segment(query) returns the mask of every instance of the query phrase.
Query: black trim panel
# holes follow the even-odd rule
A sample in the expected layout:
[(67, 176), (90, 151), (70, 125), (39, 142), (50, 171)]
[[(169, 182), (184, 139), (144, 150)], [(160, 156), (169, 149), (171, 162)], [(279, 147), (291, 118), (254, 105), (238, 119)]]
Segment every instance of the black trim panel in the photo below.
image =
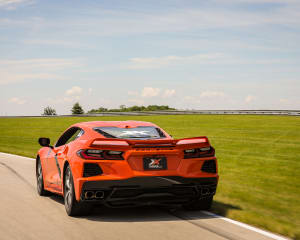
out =
[[(218, 180), (215, 178), (186, 178), (178, 176), (155, 176), (151, 177), (137, 177), (121, 180), (99, 181), (88, 181), (83, 184), (81, 195), (81, 201), (95, 203), (103, 204), (109, 207), (125, 207), (132, 206), (155, 205), (165, 205), (167, 206), (175, 204), (175, 205), (187, 203), (202, 198), (212, 197), (215, 194)], [(101, 199), (91, 198), (85, 198), (87, 192), (94, 194), (97, 192), (101, 192)]]
[(56, 162), (56, 166), (59, 174), (60, 180), (61, 178), (61, 170), (58, 162), (57, 155), (54, 156)]
[(127, 179), (122, 180), (88, 181), (83, 184), (83, 189), (92, 189), (120, 187), (120, 186), (129, 187), (154, 188), (152, 187), (166, 187), (173, 186), (178, 184), (191, 185), (202, 185), (217, 184), (217, 178), (214, 177), (210, 178), (186, 178), (178, 176), (154, 176), (150, 177), (135, 177)]

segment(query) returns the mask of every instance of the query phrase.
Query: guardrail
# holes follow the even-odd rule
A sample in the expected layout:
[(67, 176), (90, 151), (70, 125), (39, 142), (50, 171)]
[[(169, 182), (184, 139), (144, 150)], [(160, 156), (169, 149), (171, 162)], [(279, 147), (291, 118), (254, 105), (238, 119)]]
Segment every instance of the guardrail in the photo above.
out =
[(0, 118), (6, 118), (27, 117), (86, 117), (109, 116), (140, 116), (163, 115), (193, 115), (198, 114), (229, 115), (283, 115), (296, 116), (300, 116), (300, 110), (170, 110), (168, 111), (150, 111), (128, 112), (105, 112), (89, 114), (71, 115), (66, 115), (44, 116), (0, 116)]

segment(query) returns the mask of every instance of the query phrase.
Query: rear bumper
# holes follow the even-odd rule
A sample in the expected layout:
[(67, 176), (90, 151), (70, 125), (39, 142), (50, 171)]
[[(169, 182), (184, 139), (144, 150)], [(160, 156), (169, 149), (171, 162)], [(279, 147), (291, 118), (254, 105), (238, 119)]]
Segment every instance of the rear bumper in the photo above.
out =
[[(154, 176), (150, 177), (135, 177), (122, 180), (90, 181), (84, 182), (82, 188), (80, 198), (81, 201), (87, 202), (104, 204), (111, 207), (133, 206), (140, 205), (160, 205), (181, 204), (201, 198), (212, 196), (215, 194), (218, 181), (218, 178), (214, 177), (206, 178), (186, 178), (178, 176)], [(87, 199), (87, 195), (94, 196)], [(98, 191), (97, 199), (95, 196)]]

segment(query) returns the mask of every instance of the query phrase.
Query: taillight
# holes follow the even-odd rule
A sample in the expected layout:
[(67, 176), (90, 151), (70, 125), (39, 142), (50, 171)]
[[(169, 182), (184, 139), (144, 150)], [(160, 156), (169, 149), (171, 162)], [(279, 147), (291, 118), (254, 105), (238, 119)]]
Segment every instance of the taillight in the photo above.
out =
[(194, 158), (209, 157), (214, 156), (215, 152), (214, 148), (212, 147), (205, 147), (201, 148), (187, 149), (184, 150), (184, 158), (186, 159), (190, 158)]
[(123, 152), (119, 151), (107, 150), (87, 149), (83, 150), (79, 150), (77, 153), (81, 158), (91, 160), (124, 160), (123, 156)]

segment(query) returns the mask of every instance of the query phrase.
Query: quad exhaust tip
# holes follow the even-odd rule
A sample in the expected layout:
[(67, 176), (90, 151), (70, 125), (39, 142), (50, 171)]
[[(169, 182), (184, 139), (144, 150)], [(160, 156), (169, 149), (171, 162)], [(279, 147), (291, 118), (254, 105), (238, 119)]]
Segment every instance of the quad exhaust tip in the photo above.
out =
[(96, 199), (100, 199), (104, 198), (104, 192), (102, 191), (96, 191), (95, 196)]
[(86, 191), (84, 195), (85, 199), (88, 200), (96, 199), (100, 199), (104, 198), (104, 192), (102, 191)]

